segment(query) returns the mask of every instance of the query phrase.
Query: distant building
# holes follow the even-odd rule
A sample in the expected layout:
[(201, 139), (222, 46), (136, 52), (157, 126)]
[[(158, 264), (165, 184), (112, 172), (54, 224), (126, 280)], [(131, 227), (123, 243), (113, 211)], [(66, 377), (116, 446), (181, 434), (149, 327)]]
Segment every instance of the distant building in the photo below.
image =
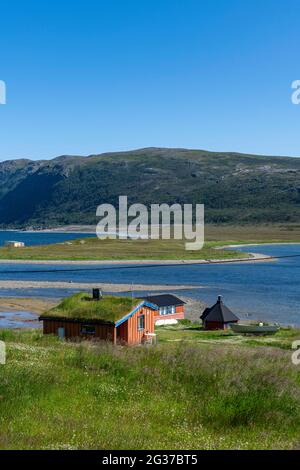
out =
[(155, 315), (154, 319), (156, 325), (177, 324), (179, 319), (184, 319), (185, 302), (176, 296), (171, 294), (160, 294), (156, 295), (144, 297), (145, 300), (157, 306), (158, 310)]
[(209, 330), (213, 330), (226, 329), (229, 323), (238, 323), (239, 319), (230, 309), (223, 304), (222, 298), (223, 297), (219, 296), (216, 304), (209, 308), (206, 308), (203, 313), (200, 317), (203, 323), (204, 329)]
[[(62, 338), (71, 339), (81, 338), (82, 339), (91, 339), (131, 345), (143, 343), (152, 343), (155, 337), (154, 328), (154, 316), (158, 307), (147, 301), (143, 300), (133, 299), (136, 304), (132, 304), (132, 300), (125, 297), (102, 296), (99, 300), (94, 297), (90, 297), (86, 294), (76, 294), (72, 297), (62, 302), (60, 305), (40, 316), (38, 320), (43, 321), (43, 333), (56, 335)], [(75, 308), (69, 310), (65, 307), (65, 303), (71, 300)]]
[(12, 247), (16, 248), (25, 247), (25, 243), (20, 241), (5, 241), (4, 246), (7, 247)]

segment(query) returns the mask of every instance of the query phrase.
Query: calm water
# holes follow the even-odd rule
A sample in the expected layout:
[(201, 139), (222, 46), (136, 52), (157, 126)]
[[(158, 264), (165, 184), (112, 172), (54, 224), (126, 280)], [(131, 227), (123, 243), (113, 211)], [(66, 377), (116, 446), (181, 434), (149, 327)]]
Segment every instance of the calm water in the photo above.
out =
[(38, 316), (29, 312), (0, 312), (0, 329), (3, 328), (39, 328), (42, 326), (38, 320)]
[[(99, 266), (98, 270), (94, 267), (76, 267), (69, 265), (62, 266), (13, 264), (0, 264), (0, 279), (7, 280), (27, 280), (70, 281), (70, 290), (46, 289), (39, 290), (33, 289), (29, 290), (13, 289), (0, 290), (0, 295), (36, 296), (55, 297), (64, 296), (74, 291), (71, 282), (87, 282), (96, 282), (126, 283), (139, 284), (171, 284), (199, 285), (199, 289), (187, 289), (181, 294), (203, 300), (210, 304), (214, 302), (217, 295), (223, 295), (225, 303), (242, 318), (248, 317), (263, 320), (276, 321), (287, 324), (300, 325), (300, 257), (298, 258), (282, 259), (272, 262), (265, 262), (213, 265), (158, 267), (152, 268), (138, 267), (129, 269), (121, 265), (113, 268), (106, 266)], [(269, 246), (245, 247), (240, 249), (244, 251), (258, 252), (276, 256), (295, 255), (300, 255), (300, 245), (267, 245)], [(69, 268), (73, 271), (64, 271)]]
[(14, 231), (0, 231), (0, 246), (4, 245), (5, 241), (21, 241), (27, 245), (25, 246), (40, 245), (55, 243), (58, 243), (78, 238), (90, 237), (91, 236), (97, 236), (94, 234), (74, 232), (70, 233), (62, 232), (36, 232)]

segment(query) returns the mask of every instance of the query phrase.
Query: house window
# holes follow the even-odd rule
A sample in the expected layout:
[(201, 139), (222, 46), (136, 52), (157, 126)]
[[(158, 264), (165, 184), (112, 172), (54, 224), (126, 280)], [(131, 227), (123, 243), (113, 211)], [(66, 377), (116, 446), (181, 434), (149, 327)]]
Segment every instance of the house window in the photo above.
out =
[(176, 310), (175, 306), (169, 306), (167, 307), (161, 307), (160, 310), (160, 315), (176, 314)]
[(145, 326), (145, 317), (144, 315), (140, 315), (139, 317), (138, 315), (138, 330), (144, 330)]
[(94, 335), (96, 333), (96, 329), (95, 326), (89, 325), (82, 325), (81, 328), (81, 334), (87, 334)]

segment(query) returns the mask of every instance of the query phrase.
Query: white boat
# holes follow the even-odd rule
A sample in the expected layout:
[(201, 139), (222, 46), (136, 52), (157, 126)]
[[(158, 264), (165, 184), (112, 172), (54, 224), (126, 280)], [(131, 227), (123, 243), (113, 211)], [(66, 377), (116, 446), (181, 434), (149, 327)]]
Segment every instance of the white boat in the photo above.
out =
[(273, 334), (277, 333), (280, 329), (280, 326), (275, 324), (274, 325), (270, 325), (261, 323), (257, 324), (249, 324), (235, 323), (231, 323), (229, 326), (234, 333), (244, 334), (257, 335), (266, 335)]

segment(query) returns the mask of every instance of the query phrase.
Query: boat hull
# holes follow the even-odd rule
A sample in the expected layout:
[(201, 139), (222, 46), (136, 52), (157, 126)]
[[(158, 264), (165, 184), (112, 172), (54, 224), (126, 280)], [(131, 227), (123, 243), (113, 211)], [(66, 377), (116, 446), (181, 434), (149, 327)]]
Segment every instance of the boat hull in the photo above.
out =
[(233, 323), (229, 325), (231, 329), (234, 333), (244, 334), (255, 335), (267, 335), (274, 334), (278, 332), (280, 328), (278, 325), (265, 325), (261, 326), (257, 325), (253, 325), (233, 324)]

